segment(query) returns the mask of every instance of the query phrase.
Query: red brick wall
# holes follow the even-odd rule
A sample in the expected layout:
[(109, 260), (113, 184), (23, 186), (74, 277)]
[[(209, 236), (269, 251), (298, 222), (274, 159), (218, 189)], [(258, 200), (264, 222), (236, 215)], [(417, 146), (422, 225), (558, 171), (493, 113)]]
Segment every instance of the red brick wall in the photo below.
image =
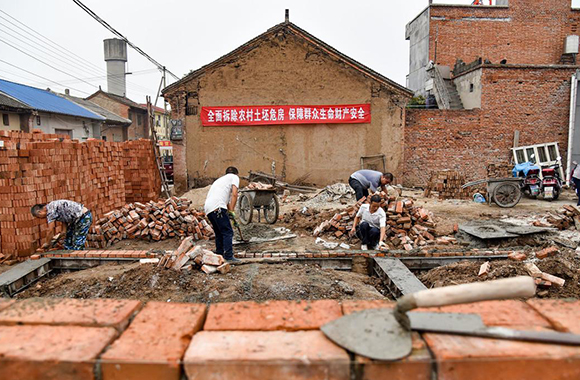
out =
[(432, 171), (448, 169), (457, 170), (464, 173), (468, 179), (478, 179), (487, 177), (486, 166), (492, 163), (505, 164), (510, 162), (515, 130), (520, 131), (519, 145), (526, 145), (558, 141), (562, 158), (566, 157), (567, 149), (570, 91), (570, 78), (575, 69), (505, 68), (488, 67), (483, 69), (482, 84), (482, 109), (450, 111), (442, 110), (407, 110), (405, 137), (405, 170), (404, 183), (411, 185), (425, 185)]
[(91, 140), (85, 143), (70, 140), (64, 136), (45, 134), (0, 131), (0, 139), (5, 142), (5, 148), (0, 150), (0, 252), (7, 256), (26, 257), (36, 250), (47, 232), (47, 220), (35, 219), (30, 212), (31, 206), (38, 203), (45, 203), (59, 199), (69, 199), (82, 203), (91, 210), (96, 220), (108, 211), (122, 207), (126, 202), (145, 201), (157, 198), (160, 186), (159, 174), (152, 156), (152, 144), (150, 140), (143, 140), (120, 143)]
[[(565, 36), (579, 33), (580, 11), (571, 9), (571, 0), (509, 0), (509, 7), (475, 7), (435, 5), (431, 7), (430, 34), (430, 59), (442, 65), (453, 66), (458, 58), (468, 63), (480, 57), (491, 60), (492, 63), (499, 63), (503, 58), (513, 64), (557, 64), (563, 52)], [(498, 21), (498, 19), (510, 19), (510, 21)]]

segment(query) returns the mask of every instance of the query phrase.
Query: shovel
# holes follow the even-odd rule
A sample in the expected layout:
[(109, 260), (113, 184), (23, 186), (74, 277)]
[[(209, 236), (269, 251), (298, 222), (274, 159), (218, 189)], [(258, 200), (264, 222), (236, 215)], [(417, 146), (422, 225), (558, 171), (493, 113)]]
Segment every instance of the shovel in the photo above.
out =
[[(449, 305), (525, 297), (535, 296), (536, 286), (532, 277), (521, 276), (513, 278), (445, 287), (420, 291), (403, 297), (398, 300), (395, 309), (370, 309), (344, 316), (321, 327), (324, 334), (331, 340), (340, 346), (352, 352), (372, 359), (387, 361), (397, 360), (409, 355), (412, 349), (411, 330), (411, 321), (406, 312), (421, 307), (437, 307)], [(447, 314), (449, 318), (460, 320), (468, 318), (459, 314)]]

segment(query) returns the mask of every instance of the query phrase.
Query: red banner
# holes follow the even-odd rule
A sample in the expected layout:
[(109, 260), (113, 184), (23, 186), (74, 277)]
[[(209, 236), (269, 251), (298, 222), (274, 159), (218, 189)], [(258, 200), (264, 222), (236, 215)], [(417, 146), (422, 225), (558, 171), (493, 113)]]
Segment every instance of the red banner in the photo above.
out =
[(302, 124), (361, 123), (371, 123), (371, 115), (370, 104), (351, 104), (349, 105), (321, 105), (299, 106), (290, 105), (274, 106), (242, 106), (220, 107), (202, 107), (201, 112), (202, 126), (235, 126), (258, 125)]

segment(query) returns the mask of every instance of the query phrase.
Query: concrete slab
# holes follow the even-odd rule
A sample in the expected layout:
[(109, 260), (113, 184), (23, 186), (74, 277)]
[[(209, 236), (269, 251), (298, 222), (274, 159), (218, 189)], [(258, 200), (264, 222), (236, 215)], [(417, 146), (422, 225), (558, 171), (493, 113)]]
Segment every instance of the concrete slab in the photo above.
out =
[(42, 258), (38, 260), (29, 260), (16, 265), (16, 266), (5, 272), (0, 275), (0, 291), (9, 296), (11, 296), (27, 287), (51, 271), (51, 259), (47, 258)]
[(425, 285), (397, 258), (374, 258), (376, 265), (380, 268), (375, 268), (375, 270), (381, 269), (387, 277), (384, 279), (395, 297), (402, 295), (411, 294), (426, 289)]

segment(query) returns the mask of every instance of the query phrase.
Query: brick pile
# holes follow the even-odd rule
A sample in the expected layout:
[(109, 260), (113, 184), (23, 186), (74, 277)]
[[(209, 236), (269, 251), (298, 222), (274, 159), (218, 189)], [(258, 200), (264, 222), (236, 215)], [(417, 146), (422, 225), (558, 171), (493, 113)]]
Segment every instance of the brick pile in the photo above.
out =
[[(125, 143), (105, 142), (93, 139), (82, 143), (63, 135), (9, 131), (0, 131), (0, 138), (4, 143), (4, 147), (0, 149), (0, 252), (8, 258), (22, 259), (30, 255), (39, 248), (46, 236), (48, 228), (46, 220), (34, 218), (29, 210), (36, 203), (47, 203), (54, 200), (67, 199), (82, 203), (92, 211), (95, 220), (111, 210), (122, 207), (126, 202), (125, 190), (126, 178), (134, 176), (133, 172), (125, 174), (125, 168), (133, 168), (132, 161), (140, 161), (139, 165), (143, 174), (153, 178), (159, 175), (155, 165), (149, 166), (144, 152), (152, 146), (151, 140), (142, 140)], [(159, 187), (152, 187), (147, 191), (140, 191), (140, 199), (134, 194), (133, 199), (145, 202), (158, 196), (148, 197), (157, 193)], [(132, 150), (124, 149), (126, 143), (141, 152), (134, 156)], [(143, 187), (154, 186), (155, 181), (145, 181)]]
[(556, 212), (550, 213), (541, 220), (543, 221), (536, 221), (532, 224), (539, 227), (552, 227), (556, 228), (560, 230), (564, 230), (570, 228), (574, 228), (580, 231), (580, 210), (576, 207), (569, 205), (564, 205), (562, 209), (561, 209)]
[(204, 214), (190, 209), (191, 202), (185, 198), (172, 197), (166, 200), (152, 201), (145, 203), (136, 202), (127, 204), (121, 208), (108, 212), (95, 222), (91, 228), (87, 239), (90, 247), (97, 248), (104, 248), (124, 239), (142, 239), (152, 241), (159, 241), (178, 236), (191, 235), (195, 240), (208, 239), (213, 235), (213, 230), (204, 218)]
[(161, 258), (157, 265), (159, 267), (179, 271), (183, 270), (190, 271), (194, 268), (198, 268), (206, 274), (210, 274), (218, 272), (222, 274), (228, 273), (231, 269), (230, 264), (225, 261), (223, 257), (194, 244), (194, 238), (190, 236), (184, 239), (176, 251), (168, 253)]
[[(389, 248), (400, 248), (408, 251), (420, 247), (436, 243), (439, 239), (435, 238), (435, 224), (431, 213), (422, 207), (414, 206), (413, 200), (409, 199), (394, 200), (393, 198), (387, 198), (383, 191), (382, 196), (383, 200), (380, 206), (385, 210), (387, 217), (387, 225), (386, 242)], [(336, 214), (329, 220), (322, 222), (313, 232), (313, 236), (319, 236), (325, 233), (333, 233), (336, 238), (343, 239), (347, 239), (357, 213), (362, 204), (366, 202), (366, 197), (364, 197), (353, 206), (348, 207), (345, 211)], [(455, 240), (450, 238), (444, 242), (447, 244), (451, 243)]]
[(432, 173), (424, 192), (424, 197), (430, 197), (433, 192), (438, 192), (439, 199), (467, 199), (471, 198), (471, 191), (469, 188), (465, 189), (461, 188), (467, 181), (465, 176), (455, 171), (446, 170)]
[(502, 178), (513, 177), (512, 173), (513, 165), (503, 164), (492, 164), (494, 163), (487, 165), (487, 178)]
[(147, 140), (136, 140), (132, 141), (128, 141), (123, 144), (123, 167), (125, 175), (125, 202), (129, 203), (152, 199), (156, 199), (161, 187), (161, 179), (158, 171), (151, 172), (151, 168), (157, 166), (153, 150), (153, 144), (145, 144), (142, 142)]

